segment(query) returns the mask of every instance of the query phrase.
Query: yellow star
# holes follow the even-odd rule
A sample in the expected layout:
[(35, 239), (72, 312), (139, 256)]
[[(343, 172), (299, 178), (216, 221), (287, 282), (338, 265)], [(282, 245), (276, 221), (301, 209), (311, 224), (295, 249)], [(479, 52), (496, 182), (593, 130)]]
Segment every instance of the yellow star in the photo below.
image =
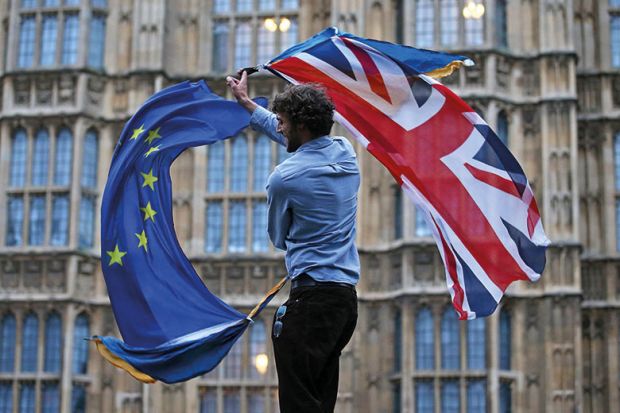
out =
[(139, 243), (138, 248), (143, 247), (144, 247), (145, 251), (148, 251), (147, 243), (148, 241), (144, 229), (141, 234), (135, 233), (135, 236), (139, 239)]
[(140, 134), (144, 132), (144, 125), (141, 125), (138, 129), (134, 129), (133, 131), (133, 135), (131, 136), (130, 140), (133, 140), (138, 138)]
[(141, 172), (142, 177), (144, 178), (144, 183), (143, 181), (142, 187), (149, 186), (154, 192), (154, 188), (153, 184), (158, 181), (157, 177), (152, 175), (152, 167), (148, 174)]
[(122, 257), (126, 255), (128, 253), (120, 251), (118, 247), (118, 244), (116, 244), (115, 249), (112, 251), (106, 251), (110, 258), (109, 266), (114, 265), (112, 264), (117, 263), (122, 266), (123, 265), (122, 261)]
[(150, 202), (148, 202), (145, 208), (140, 208), (140, 210), (145, 213), (144, 219), (145, 221), (150, 218), (154, 223), (154, 217), (157, 213), (156, 211), (151, 208)]
[(145, 154), (145, 157), (147, 157), (154, 152), (159, 151), (159, 147), (161, 145), (157, 145), (159, 146), (151, 147)]
[(154, 139), (161, 139), (161, 137), (158, 132), (159, 132), (160, 128), (157, 128), (157, 129), (149, 131), (148, 137), (144, 140), (150, 145)]

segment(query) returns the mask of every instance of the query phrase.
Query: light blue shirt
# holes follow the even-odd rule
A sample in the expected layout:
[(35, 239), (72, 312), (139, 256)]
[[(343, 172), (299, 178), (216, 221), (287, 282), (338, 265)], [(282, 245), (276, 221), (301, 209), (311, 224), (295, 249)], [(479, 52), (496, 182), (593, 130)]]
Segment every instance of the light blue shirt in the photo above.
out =
[[(287, 159), (278, 165), (269, 177), (267, 186), (268, 202), (268, 232), (271, 240), (276, 247), (286, 251), (285, 260), (289, 276), (293, 279), (304, 272), (317, 281), (345, 282), (354, 285), (359, 281), (360, 266), (358, 253), (355, 245), (356, 231), (357, 195), (360, 181), (356, 155), (351, 144), (346, 138), (322, 136), (304, 144)], [(275, 114), (259, 106), (253, 113), (250, 124), (253, 128), (263, 132), (279, 144), (286, 145), (286, 138), (277, 132), (277, 120)]]

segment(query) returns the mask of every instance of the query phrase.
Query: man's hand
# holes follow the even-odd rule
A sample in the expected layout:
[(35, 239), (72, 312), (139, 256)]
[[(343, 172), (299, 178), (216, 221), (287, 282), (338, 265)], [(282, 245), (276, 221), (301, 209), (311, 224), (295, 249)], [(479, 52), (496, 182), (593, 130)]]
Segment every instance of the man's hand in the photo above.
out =
[(240, 79), (236, 79), (231, 76), (226, 76), (226, 81), (238, 103), (251, 113), (255, 110), (258, 105), (253, 101), (249, 98), (248, 94), (247, 81), (247, 71), (242, 71)]

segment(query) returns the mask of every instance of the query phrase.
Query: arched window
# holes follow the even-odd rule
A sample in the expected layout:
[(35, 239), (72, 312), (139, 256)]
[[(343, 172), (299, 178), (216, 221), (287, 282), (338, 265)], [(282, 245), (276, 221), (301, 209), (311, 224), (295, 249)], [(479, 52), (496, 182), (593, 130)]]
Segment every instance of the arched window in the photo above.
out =
[(48, 174), (49, 152), (49, 135), (46, 129), (40, 129), (36, 134), (34, 142), (34, 146), (31, 169), (32, 171), (32, 176), (31, 183), (35, 186), (44, 186), (48, 184)]
[(499, 366), (500, 370), (511, 370), (511, 318), (510, 313), (506, 310), (502, 309), (499, 316)]
[(227, 22), (215, 22), (213, 26), (213, 40), (212, 63), (212, 67), (215, 72), (225, 72), (228, 67), (229, 45), (228, 47), (229, 31), (229, 27)]
[(250, 22), (244, 21), (238, 23), (236, 28), (235, 49), (235, 68), (244, 68), (251, 65), (252, 43), (252, 31)]
[(393, 353), (394, 355), (394, 372), (401, 372), (402, 356), (402, 316), (401, 311), (397, 309), (395, 312), (393, 321), (394, 323)]
[(45, 330), (45, 340), (44, 371), (53, 373), (60, 372), (61, 368), (62, 350), (62, 324), (60, 316), (57, 312), (51, 312), (46, 319)]
[(22, 68), (31, 67), (34, 62), (34, 55), (36, 40), (36, 21), (34, 15), (25, 15), (21, 17), (18, 50), (17, 67)]
[(420, 310), (416, 316), (415, 323), (415, 358), (416, 364), (415, 366), (417, 370), (429, 370), (434, 369), (434, 361), (435, 357), (434, 348), (434, 326), (432, 314), (429, 308), (425, 307)]
[(81, 314), (76, 317), (74, 325), (73, 344), (73, 351), (72, 370), (73, 374), (87, 374), (89, 354), (88, 355), (89, 345), (85, 339), (90, 337), (89, 318), (86, 314)]
[(242, 360), (243, 346), (243, 340), (241, 337), (232, 347), (228, 354), (224, 359), (223, 367), (224, 369), (224, 378), (233, 379), (237, 379), (241, 378), (242, 365), (241, 360)]
[(207, 171), (207, 191), (212, 193), (224, 191), (225, 167), (224, 141), (219, 141), (208, 146)]
[(41, 66), (48, 66), (56, 64), (56, 49), (57, 29), (58, 23), (56, 14), (44, 14), (42, 18), (41, 38), (40, 45), (40, 51), (39, 58)]
[(416, 205), (415, 210), (415, 228), (416, 236), (421, 237), (427, 237), (432, 235), (432, 232), (425, 215), (424, 211), (420, 207)]
[(99, 69), (103, 67), (104, 61), (105, 42), (106, 20), (105, 15), (98, 13), (93, 13), (91, 17), (89, 37), (88, 64), (91, 67)]
[(66, 186), (70, 184), (72, 167), (72, 154), (73, 148), (71, 131), (67, 128), (62, 128), (59, 132), (56, 144), (54, 179), (54, 184), (59, 185)]
[(82, 187), (93, 189), (97, 188), (98, 153), (98, 135), (96, 130), (91, 129), (86, 132), (84, 140), (83, 149), (82, 169), (81, 182)]
[(267, 363), (268, 362), (266, 348), (266, 330), (264, 320), (256, 320), (254, 324), (252, 325), (250, 335), (250, 363), (249, 376), (254, 379), (261, 378), (266, 373)]
[(508, 147), (509, 143), (508, 120), (506, 113), (504, 111), (500, 111), (497, 118), (497, 134), (500, 140)]
[(478, 319), (471, 320), (467, 322), (467, 365), (469, 369), (486, 369), (486, 324), (484, 318), (476, 318)]
[(22, 235), (24, 216), (24, 201), (22, 196), (16, 195), (18, 196), (9, 196), (8, 201), (6, 243), (7, 246), (18, 246), (22, 245)]
[(39, 322), (37, 316), (31, 313), (26, 316), (24, 321), (22, 335), (21, 371), (26, 372), (33, 372), (37, 371), (38, 365), (38, 348), (39, 326)]
[(246, 249), (246, 203), (245, 201), (229, 201), (228, 234), (228, 252), (235, 253), (244, 252)]
[(42, 195), (30, 196), (29, 232), (29, 245), (43, 245), (45, 234), (46, 204), (46, 198)]
[(62, 246), (67, 245), (68, 241), (69, 219), (69, 195), (54, 195), (52, 205), (52, 223), (50, 243), (55, 246)]
[[(612, 14), (610, 17), (610, 35), (611, 57), (611, 63), (612, 67), (616, 68), (620, 68), (620, 15), (616, 14)], [(619, 9), (620, 7), (616, 5)]]
[(2, 321), (0, 327), (0, 372), (14, 372), (16, 337), (16, 320), (14, 314), (8, 313), (2, 317)]
[(221, 252), (222, 246), (222, 203), (219, 201), (214, 201), (207, 204), (206, 212), (205, 235), (205, 251), (210, 253)]
[(451, 379), (442, 380), (441, 387), (441, 412), (460, 412), (460, 395), (459, 384), (458, 380)]
[(434, 43), (434, 7), (433, 0), (418, 0), (416, 7), (416, 38), (415, 47), (422, 48), (432, 47)]
[(270, 171), (271, 161), (271, 147), (270, 140), (266, 135), (261, 135), (256, 141), (254, 151), (254, 172), (253, 187), (254, 191), (264, 191), (268, 176)]
[(507, 9), (506, 0), (496, 0), (495, 5), (495, 21), (496, 39), (498, 47), (508, 48), (507, 22)]
[(27, 154), (28, 150), (27, 145), (27, 137), (25, 129), (19, 128), (13, 133), (11, 153), (10, 176), (10, 186), (15, 187), (23, 187), (26, 182)]
[(248, 150), (247, 139), (244, 134), (241, 134), (234, 138), (231, 144), (231, 162), (229, 166), (230, 186), (230, 191), (235, 192), (245, 192), (247, 189), (248, 161)]
[(252, 250), (255, 252), (264, 252), (268, 250), (267, 223), (267, 203), (264, 201), (254, 201), (252, 208), (253, 208), (252, 213)]
[(81, 194), (80, 205), (78, 226), (79, 236), (78, 242), (80, 248), (91, 248), (93, 245), (93, 241), (95, 220), (96, 198), (94, 195)]
[(453, 308), (447, 307), (442, 315), (441, 326), (441, 369), (460, 369), (460, 327), (456, 313)]
[(66, 13), (64, 16), (64, 25), (63, 38), (61, 62), (64, 65), (72, 65), (77, 62), (79, 39), (79, 15), (76, 13)]
[(453, 46), (457, 44), (458, 38), (459, 10), (459, 6), (457, 0), (441, 0), (440, 7), (441, 17), (440, 15), (441, 29), (441, 42), (442, 46)]

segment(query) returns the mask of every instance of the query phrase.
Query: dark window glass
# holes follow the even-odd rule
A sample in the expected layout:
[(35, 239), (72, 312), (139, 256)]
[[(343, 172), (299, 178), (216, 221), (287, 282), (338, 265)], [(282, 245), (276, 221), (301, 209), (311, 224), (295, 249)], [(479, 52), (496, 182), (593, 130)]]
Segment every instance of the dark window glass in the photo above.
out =
[(28, 147), (26, 132), (24, 129), (18, 129), (13, 133), (11, 152), (10, 177), (10, 186), (15, 187), (22, 187), (25, 185), (26, 181), (27, 155)]
[(507, 9), (506, 0), (496, 0), (495, 6), (496, 10), (496, 19), (495, 26), (497, 41), (498, 46), (506, 48), (508, 47), (507, 24)]
[(205, 251), (213, 253), (217, 252), (221, 252), (222, 238), (222, 221), (223, 217), (222, 212), (222, 203), (219, 201), (215, 202), (209, 202), (206, 211), (206, 220), (205, 227), (206, 231), (205, 238)]
[(40, 129), (36, 134), (34, 142), (34, 146), (31, 169), (32, 167), (32, 176), (31, 183), (35, 186), (44, 186), (48, 184), (49, 147), (49, 135), (46, 129)]
[(240, 406), (240, 395), (238, 390), (226, 390), (224, 393), (224, 410), (223, 408), (224, 413), (237, 413), (241, 411)]
[(432, 47), (434, 43), (434, 5), (432, 0), (418, 0), (416, 7), (416, 40), (415, 47), (425, 48)]
[(511, 320), (510, 313), (505, 310), (501, 310), (499, 318), (499, 368), (502, 370), (511, 370)]
[(393, 318), (394, 326), (393, 350), (394, 352), (394, 372), (401, 372), (402, 356), (402, 316), (400, 310), (396, 310)]
[(45, 236), (45, 220), (46, 216), (45, 205), (45, 197), (38, 195), (30, 197), (29, 228), (29, 245), (43, 245)]
[(441, 0), (441, 13), (440, 17), (441, 31), (441, 44), (444, 46), (453, 46), (457, 43), (458, 39), (459, 6), (457, 0)]
[(81, 185), (86, 188), (97, 189), (98, 156), (98, 139), (97, 132), (93, 130), (89, 130), (85, 135), (83, 151)]
[(56, 144), (54, 180), (54, 184), (65, 186), (69, 185), (71, 180), (72, 162), (72, 153), (73, 149), (72, 140), (72, 135), (70, 130), (66, 128), (62, 128), (59, 132)]
[(512, 413), (512, 398), (511, 383), (509, 382), (501, 381), (499, 388), (499, 413)]
[(229, 12), (230, 10), (230, 0), (214, 0), (213, 5), (213, 12), (216, 13), (222, 13)]
[(37, 0), (21, 0), (21, 7), (22, 9), (35, 8), (37, 7)]
[(507, 146), (509, 145), (508, 124), (508, 120), (505, 112), (501, 111), (498, 115), (497, 122), (497, 134), (500, 140)]
[(456, 313), (453, 308), (447, 307), (443, 314), (441, 324), (441, 367), (444, 369), (460, 369), (460, 327)]
[(235, 68), (238, 69), (247, 67), (251, 65), (252, 43), (252, 33), (251, 24), (248, 22), (239, 22), (235, 30)]
[(107, 6), (107, 0), (91, 0), (91, 4), (93, 7), (100, 8), (106, 8)]
[(214, 24), (213, 31), (213, 49), (212, 60), (213, 58), (212, 66), (214, 71), (219, 72), (225, 72), (228, 67), (228, 60), (229, 46), (228, 48), (229, 30), (228, 23), (224, 22), (218, 22)]
[(35, 413), (35, 384), (30, 382), (27, 383), (23, 382), (20, 385), (19, 410), (19, 413)]
[(17, 65), (21, 68), (31, 67), (34, 62), (34, 51), (36, 40), (35, 41), (36, 29), (35, 16), (21, 16), (20, 29)]
[(89, 319), (87, 315), (81, 314), (77, 316), (74, 325), (72, 371), (75, 374), (86, 374), (88, 366), (88, 357), (89, 343), (86, 339), (90, 337)]
[(27, 315), (24, 321), (22, 335), (21, 371), (26, 372), (33, 372), (37, 371), (38, 365), (38, 348), (39, 324), (37, 316), (31, 313)]
[(45, 66), (54, 65), (56, 62), (56, 50), (57, 28), (57, 14), (51, 14), (49, 15), (44, 15), (42, 19), (42, 23), (40, 47), (40, 65)]
[(210, 413), (217, 412), (217, 393), (215, 389), (209, 389), (207, 390), (203, 390), (200, 397), (200, 413)]
[(245, 201), (232, 201), (229, 203), (228, 242), (228, 252), (235, 253), (244, 252), (246, 249), (245, 243), (246, 225), (246, 205)]
[(271, 145), (270, 140), (266, 135), (262, 135), (256, 140), (254, 152), (254, 172), (253, 187), (254, 191), (260, 191), (264, 193), (271, 166)]
[(252, 248), (254, 252), (264, 252), (268, 250), (267, 218), (267, 206), (265, 201), (255, 201), (253, 204), (253, 209), (252, 213), (253, 217), (252, 226), (253, 231), (252, 236)]
[(233, 139), (231, 146), (231, 161), (229, 166), (230, 186), (230, 192), (243, 192), (247, 191), (248, 183), (248, 150), (247, 139), (245, 135), (241, 134)]
[(89, 248), (93, 247), (93, 243), (95, 220), (96, 199), (95, 196), (82, 195), (80, 202), (79, 220), (78, 224), (79, 238), (78, 242), (80, 248)]
[(267, 62), (275, 56), (275, 51), (276, 49), (275, 44), (276, 36), (276, 32), (268, 30), (262, 25), (258, 27), (257, 50), (257, 64), (262, 64)]
[(620, 251), (620, 199), (616, 199), (615, 207), (616, 211), (616, 247), (617, 251)]
[(416, 369), (421, 370), (430, 370), (434, 368), (434, 361), (435, 357), (434, 346), (434, 325), (431, 311), (427, 308), (422, 308), (417, 314), (415, 322)]
[(24, 216), (24, 202), (22, 196), (8, 196), (8, 203), (7, 225), (6, 242), (6, 246), (19, 246), (23, 244), (22, 236)]
[(9, 313), (4, 315), (0, 326), (0, 372), (13, 372), (15, 365), (16, 328), (16, 320), (14, 315)]
[(90, 25), (88, 57), (88, 65), (95, 68), (102, 68), (104, 62), (105, 40), (105, 16), (102, 15), (94, 14), (91, 19)]
[(44, 371), (55, 373), (60, 372), (61, 368), (62, 348), (62, 325), (60, 315), (55, 312), (51, 312), (46, 319), (45, 332), (45, 346)]
[(225, 174), (225, 163), (224, 142), (220, 140), (220, 142), (209, 145), (208, 151), (207, 180), (207, 192), (221, 192), (224, 190)]
[(441, 383), (441, 411), (446, 413), (451, 412), (460, 412), (460, 395), (459, 384), (458, 380), (443, 380)]
[(59, 387), (57, 382), (47, 382), (43, 383), (42, 390), (42, 413), (56, 413), (60, 412), (60, 398)]
[(416, 215), (415, 222), (415, 226), (416, 236), (421, 237), (427, 237), (432, 235), (432, 232), (424, 213), (420, 207), (416, 206), (415, 211)]
[(617, 68), (620, 67), (620, 16), (611, 16), (610, 21), (610, 28), (611, 60), (612, 66)]
[(13, 385), (11, 381), (4, 382), (0, 381), (0, 413), (13, 413)]
[(403, 207), (402, 190), (400, 186), (396, 186), (394, 189), (394, 239), (401, 239), (403, 236)]
[(416, 413), (423, 413), (434, 412), (434, 397), (433, 382), (430, 380), (416, 380), (415, 387), (416, 409)]
[[(243, 340), (239, 339), (232, 347), (230, 351), (227, 356), (223, 359), (224, 378), (231, 379), (237, 379), (241, 378), (242, 364), (242, 358)], [(239, 410), (234, 411), (238, 412)]]
[(401, 386), (400, 382), (397, 382), (392, 384), (392, 413), (402, 413), (401, 392)]
[(265, 397), (262, 390), (250, 390), (248, 396), (248, 413), (265, 413)]
[(68, 244), (69, 216), (69, 199), (68, 195), (54, 195), (52, 206), (52, 223), (50, 244), (56, 246), (63, 246)]
[(79, 38), (79, 18), (78, 14), (73, 13), (71, 14), (65, 14), (64, 17), (63, 43), (62, 50), (62, 56), (61, 63), (65, 65), (71, 65), (77, 62)]
[(86, 408), (86, 388), (84, 384), (78, 384), (74, 383), (73, 385), (71, 401), (71, 413), (86, 413), (87, 409)]
[(476, 318), (478, 319), (471, 320), (467, 322), (467, 364), (469, 369), (486, 369), (486, 324), (484, 318)]
[(481, 379), (471, 380), (467, 383), (467, 413), (486, 413), (486, 384), (485, 380)]

